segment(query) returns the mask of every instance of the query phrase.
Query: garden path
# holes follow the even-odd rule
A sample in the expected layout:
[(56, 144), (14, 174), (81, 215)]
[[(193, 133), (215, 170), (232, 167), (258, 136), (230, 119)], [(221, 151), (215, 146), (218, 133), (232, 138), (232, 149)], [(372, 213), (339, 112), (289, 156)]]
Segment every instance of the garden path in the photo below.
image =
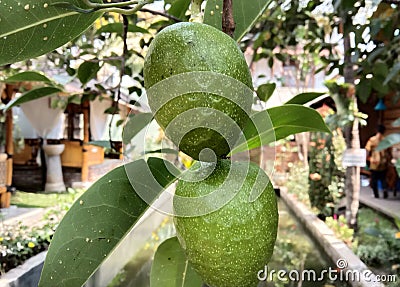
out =
[(387, 200), (382, 197), (378, 198), (374, 198), (372, 189), (368, 186), (364, 187), (361, 187), (360, 194), (360, 203), (378, 211), (390, 217), (395, 218), (395, 217), (400, 219), (400, 193), (398, 190), (396, 198), (394, 197), (393, 192), (389, 192)]
[(17, 225), (21, 221), (26, 226), (30, 226), (35, 224), (40, 221), (47, 209), (41, 208), (23, 208), (14, 206), (10, 206), (12, 207), (0, 209), (0, 217), (1, 223), (8, 225)]

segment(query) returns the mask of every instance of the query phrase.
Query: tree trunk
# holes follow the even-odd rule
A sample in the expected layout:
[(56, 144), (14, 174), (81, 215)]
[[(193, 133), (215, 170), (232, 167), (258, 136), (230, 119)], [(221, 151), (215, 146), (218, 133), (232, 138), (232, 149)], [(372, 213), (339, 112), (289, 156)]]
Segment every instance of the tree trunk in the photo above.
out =
[(233, 1), (231, 0), (223, 0), (223, 5), (222, 24), (222, 31), (228, 35), (233, 38), (235, 29), (235, 23), (233, 15)]
[[(360, 183), (360, 167), (347, 167), (346, 172), (345, 186), (346, 194), (346, 219), (347, 223), (350, 228), (357, 228), (357, 216), (359, 205)], [(347, 144), (347, 148), (358, 149), (360, 148), (359, 132), (358, 125), (358, 120), (356, 119), (353, 123), (350, 134), (351, 139), (350, 141), (346, 140)]]
[[(359, 205), (360, 183), (360, 167), (347, 167), (345, 181), (346, 203), (346, 219), (347, 223), (350, 228), (356, 228), (357, 224), (357, 216)], [(351, 48), (350, 42), (350, 38), (348, 34), (344, 34), (344, 49), (345, 53), (344, 60), (344, 78), (346, 83), (353, 85), (354, 83), (354, 73), (353, 66), (351, 62), (351, 56), (349, 52)], [(346, 147), (349, 149), (360, 149), (359, 127), (359, 123), (357, 119), (355, 119), (352, 126), (347, 127), (344, 132), (346, 140)], [(357, 100), (355, 94), (355, 89), (352, 85), (348, 90), (346, 95), (343, 96), (351, 97), (354, 107), (354, 112), (357, 112)]]
[[(89, 115), (90, 117), (89, 112), (90, 105), (88, 101), (84, 101), (86, 102), (82, 103), (83, 115), (84, 123), (83, 127), (84, 133), (83, 131), (84, 137), (82, 147), (82, 158), (81, 177), (81, 181), (84, 182), (88, 182), (89, 180), (89, 163), (88, 144), (90, 139), (89, 138), (89, 120), (90, 122)], [(110, 142), (112, 139), (110, 135), (110, 137)], [(111, 126), (110, 128), (110, 134), (111, 132)]]
[(310, 132), (304, 132), (295, 135), (295, 140), (297, 145), (298, 151), (298, 156), (299, 158), (303, 163), (305, 167), (308, 167), (309, 164), (308, 159), (308, 148), (310, 140)]

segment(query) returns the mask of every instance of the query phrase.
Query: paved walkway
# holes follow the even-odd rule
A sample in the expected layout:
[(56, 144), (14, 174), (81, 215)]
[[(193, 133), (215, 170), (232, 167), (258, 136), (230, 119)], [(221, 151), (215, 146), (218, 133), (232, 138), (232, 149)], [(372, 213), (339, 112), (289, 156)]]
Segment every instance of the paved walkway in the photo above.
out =
[(9, 208), (0, 209), (0, 221), (2, 224), (11, 225), (17, 224), (20, 222), (27, 226), (36, 225), (42, 218), (47, 209), (41, 208), (23, 208), (11, 205)]
[(361, 187), (360, 194), (360, 203), (376, 210), (390, 217), (395, 218), (395, 217), (400, 219), (400, 191), (397, 192), (397, 196), (395, 198), (392, 191), (387, 194), (389, 195), (387, 199), (383, 199), (382, 193), (380, 198), (374, 198), (372, 189), (368, 186), (369, 187)]

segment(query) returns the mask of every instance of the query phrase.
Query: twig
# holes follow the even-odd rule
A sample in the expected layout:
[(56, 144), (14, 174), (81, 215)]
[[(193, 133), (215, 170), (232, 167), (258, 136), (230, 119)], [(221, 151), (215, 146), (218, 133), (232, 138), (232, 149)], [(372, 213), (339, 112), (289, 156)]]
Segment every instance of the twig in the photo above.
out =
[(147, 8), (143, 8), (139, 10), (142, 12), (147, 12), (155, 15), (159, 15), (174, 21), (177, 22), (182, 22), (181, 18), (180, 20), (179, 18), (167, 13), (159, 11), (155, 11)]
[(235, 29), (235, 24), (233, 14), (233, 9), (232, 0), (224, 0), (223, 3), (222, 25), (222, 31), (231, 37), (233, 37)]
[[(118, 60), (122, 60), (123, 57), (121, 56), (114, 56), (112, 57), (98, 58), (88, 59), (83, 61), (96, 63), (100, 62), (113, 61)], [(77, 57), (76, 57), (76, 59), (82, 59)]]
[(137, 5), (132, 8), (126, 8), (128, 9), (120, 8), (115, 8), (101, 9), (105, 12), (112, 12), (119, 13), (123, 15), (131, 15), (142, 9), (142, 7), (146, 5), (154, 2), (154, 0), (140, 0)]
[[(128, 52), (127, 39), (128, 30), (129, 24), (128, 19), (126, 15), (122, 15), (123, 23), (123, 52), (121, 57), (120, 76), (119, 84), (118, 85), (116, 95), (118, 96), (114, 100), (111, 107), (116, 108), (117, 111), (119, 101), (121, 98), (121, 85), (125, 72), (126, 56)], [(109, 135), (110, 145), (112, 149), (114, 149), (112, 143), (112, 127), (114, 116), (114, 112), (113, 112), (109, 125)]]
[(89, 0), (83, 0), (83, 4), (84, 3), (89, 7), (99, 9), (110, 8), (121, 7), (125, 7), (133, 4), (137, 4), (141, 2), (136, 0), (130, 1), (122, 1), (107, 3), (100, 3), (92, 2)]
[[(91, 62), (96, 63), (100, 62), (115, 61), (120, 61), (124, 60), (124, 56), (114, 56), (110, 57), (99, 58), (87, 59), (83, 59), (79, 57), (74, 58), (77, 59), (83, 60), (87, 62)], [(137, 56), (143, 59), (144, 59), (144, 56), (137, 51), (135, 50), (131, 50), (131, 52), (135, 54)]]

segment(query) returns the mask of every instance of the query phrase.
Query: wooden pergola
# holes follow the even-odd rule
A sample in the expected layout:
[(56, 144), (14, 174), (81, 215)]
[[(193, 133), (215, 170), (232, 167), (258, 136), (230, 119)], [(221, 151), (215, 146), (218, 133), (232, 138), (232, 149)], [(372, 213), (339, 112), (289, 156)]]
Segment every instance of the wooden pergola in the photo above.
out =
[[(14, 153), (13, 130), (13, 113), (12, 109), (8, 109), (5, 113), (5, 148), (6, 160), (2, 167), (0, 161), (0, 208), (6, 208), (10, 206), (11, 193), (9, 188), (12, 184), (13, 172), (13, 159)], [(79, 142), (75, 153), (72, 146), (73, 152), (65, 155), (67, 166), (81, 167), (81, 178), (83, 182), (88, 181), (88, 173), (89, 165), (94, 163), (87, 151), (90, 146), (89, 144), (89, 101), (85, 101), (74, 109), (67, 109), (66, 113), (72, 113), (77, 112), (83, 114), (83, 140), (80, 144)], [(0, 87), (0, 94), (2, 103), (6, 104), (14, 98), (19, 86), (10, 84), (5, 84)], [(72, 155), (72, 158), (68, 158)]]
[[(89, 144), (90, 139), (89, 122), (89, 116), (90, 108), (89, 101), (83, 101), (80, 105), (74, 104), (69, 104), (66, 109), (68, 125), (68, 130), (67, 139), (62, 141), (66, 145), (66, 149), (62, 156), (63, 166), (73, 167), (77, 167), (81, 168), (81, 178), (82, 182), (87, 182), (89, 178), (89, 165), (97, 163), (103, 161), (103, 156), (96, 160), (91, 156), (89, 148), (93, 147)], [(73, 114), (83, 114), (83, 139), (82, 143), (73, 141), (74, 137), (74, 131)]]

